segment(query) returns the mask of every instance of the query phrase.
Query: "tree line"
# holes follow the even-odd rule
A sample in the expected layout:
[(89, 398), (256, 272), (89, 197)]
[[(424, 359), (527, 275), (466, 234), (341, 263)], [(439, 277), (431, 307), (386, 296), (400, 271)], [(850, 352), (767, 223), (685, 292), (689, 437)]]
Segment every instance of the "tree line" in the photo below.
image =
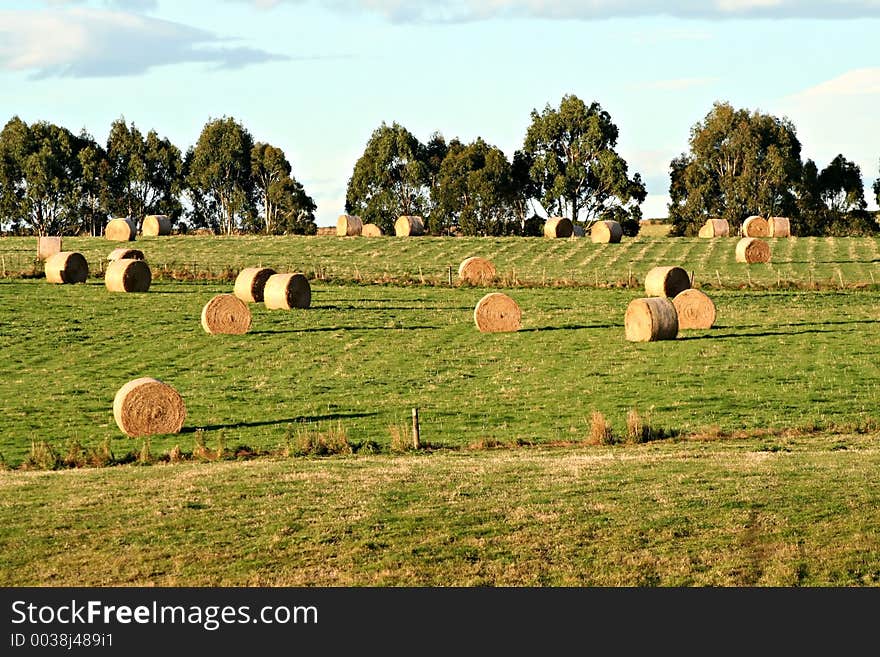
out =
[[(279, 147), (255, 140), (245, 127), (230, 117), (207, 121), (196, 144), (185, 153), (151, 129), (146, 135), (121, 118), (113, 122), (105, 145), (99, 145), (85, 130), (78, 134), (45, 121), (28, 125), (16, 116), (0, 131), (0, 225), (15, 234), (100, 234), (109, 216), (128, 216), (140, 220), (147, 214), (168, 214), (181, 228), (207, 228), (217, 233), (314, 234), (316, 204), (292, 174), (292, 165)], [(503, 151), (479, 137), (469, 143), (434, 132), (425, 144), (399, 123), (381, 124), (371, 135), (348, 180), (344, 210), (391, 233), (398, 216), (422, 216), (431, 235), (541, 235), (545, 216), (566, 216), (585, 229), (597, 220), (614, 219), (632, 236), (638, 234), (646, 190), (639, 173), (629, 174), (627, 162), (615, 151), (620, 131), (600, 104), (566, 94), (558, 105), (533, 111), (522, 145), (509, 160)], [(707, 218), (726, 218), (735, 231), (749, 215), (789, 216), (796, 235), (875, 234), (879, 229), (876, 217), (867, 211), (860, 168), (840, 154), (820, 171), (812, 159), (802, 160), (800, 143), (791, 121), (719, 102), (690, 130), (689, 150), (670, 161), (669, 216), (673, 235), (695, 235)], [(880, 204), (880, 177), (872, 186)]]

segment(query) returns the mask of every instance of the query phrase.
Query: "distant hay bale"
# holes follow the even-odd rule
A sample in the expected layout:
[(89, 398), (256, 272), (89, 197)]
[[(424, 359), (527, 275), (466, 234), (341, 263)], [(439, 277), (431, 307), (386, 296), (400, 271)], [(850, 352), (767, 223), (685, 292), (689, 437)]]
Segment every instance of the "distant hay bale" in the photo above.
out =
[(790, 219), (786, 217), (771, 217), (768, 219), (769, 233), (769, 237), (782, 238), (791, 236), (791, 230)]
[(567, 238), (572, 236), (573, 232), (573, 224), (571, 220), (565, 217), (549, 217), (544, 225), (544, 236), (550, 238)]
[(59, 236), (43, 236), (38, 237), (37, 256), (39, 260), (44, 261), (50, 257), (62, 251), (62, 238)]
[(484, 295), (477, 304), (474, 311), (474, 318), (476, 325), (480, 332), (515, 332), (521, 328), (521, 310), (515, 301), (510, 297), (502, 293), (495, 292)]
[(493, 263), (489, 260), (485, 258), (476, 256), (467, 258), (459, 264), (458, 275), (462, 281), (479, 285), (484, 285), (493, 281), (496, 276), (496, 269)]
[(618, 243), (621, 241), (623, 234), (622, 226), (619, 222), (612, 220), (595, 221), (591, 229), (591, 241), (594, 243)]
[(725, 237), (729, 236), (729, 224), (727, 220), (723, 219), (708, 219), (699, 231), (699, 237), (704, 238)]
[(368, 223), (363, 225), (361, 235), (365, 237), (382, 237), (384, 234), (382, 230), (377, 224)]
[(336, 235), (341, 237), (348, 236), (356, 236), (362, 234), (363, 223), (361, 217), (344, 214), (339, 216), (337, 220)]
[(761, 239), (752, 237), (744, 237), (737, 243), (735, 251), (737, 262), (751, 264), (769, 262), (771, 255), (771, 251), (769, 243)]
[(424, 219), (420, 216), (400, 216), (395, 223), (395, 232), (396, 236), (417, 236), (424, 235), (425, 229)]
[(693, 288), (689, 288), (676, 295), (673, 299), (673, 303), (677, 312), (679, 329), (708, 329), (713, 326), (716, 318), (716, 307), (711, 298), (703, 292)]
[(105, 238), (112, 241), (134, 241), (136, 236), (136, 227), (133, 221), (128, 218), (115, 218), (110, 220), (105, 228)]
[(639, 298), (630, 302), (626, 310), (624, 319), (626, 340), (634, 342), (643, 342), (676, 339), (679, 328), (679, 322), (676, 308), (671, 299), (664, 297)]
[(142, 377), (128, 382), (119, 389), (114, 397), (113, 408), (114, 419), (121, 431), (130, 437), (135, 437), (162, 434), (175, 434), (181, 431), (186, 414), (185, 404), (180, 394), (172, 387), (156, 379), (149, 377)]
[(150, 267), (144, 260), (136, 259), (118, 259), (109, 263), (105, 273), (105, 286), (109, 291), (130, 293), (137, 292), (148, 292), (152, 278)]
[(769, 226), (767, 220), (760, 216), (755, 215), (749, 217), (743, 222), (741, 232), (743, 237), (769, 237)]
[(107, 258), (108, 261), (113, 261), (121, 259), (131, 259), (144, 260), (146, 255), (140, 250), (127, 248), (125, 247), (120, 247), (111, 251)]
[(682, 291), (691, 287), (690, 278), (686, 270), (680, 267), (674, 266), (659, 266), (651, 269), (648, 273), (645, 279), (645, 287), (646, 295), (650, 297), (666, 297), (673, 298)]
[(309, 308), (311, 301), (311, 290), (309, 282), (305, 275), (301, 273), (288, 273), (286, 274), (275, 274), (269, 277), (264, 288), (264, 304), (267, 309), (276, 309)]
[(259, 303), (264, 301), (264, 290), (267, 280), (273, 275), (277, 273), (274, 269), (266, 267), (249, 267), (241, 270), (235, 280), (233, 292), (236, 297), (246, 303)]
[(51, 283), (70, 284), (81, 283), (87, 280), (89, 271), (88, 264), (84, 256), (77, 252), (67, 252), (63, 251), (50, 256), (44, 265), (46, 280)]
[(148, 215), (144, 217), (141, 229), (142, 236), (164, 236), (171, 235), (172, 227), (171, 218), (166, 215)]
[(218, 294), (208, 301), (202, 309), (201, 318), (201, 325), (207, 334), (226, 334), (239, 335), (247, 333), (251, 329), (252, 315), (247, 303), (234, 294)]

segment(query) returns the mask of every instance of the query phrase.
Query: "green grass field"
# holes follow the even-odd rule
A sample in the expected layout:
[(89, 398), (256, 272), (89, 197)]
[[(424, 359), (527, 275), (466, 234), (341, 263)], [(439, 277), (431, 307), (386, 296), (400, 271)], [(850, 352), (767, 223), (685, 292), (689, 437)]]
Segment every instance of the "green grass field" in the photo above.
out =
[[(595, 245), (586, 240), (498, 239), (184, 238), (138, 239), (157, 275), (147, 294), (110, 293), (98, 274), (112, 245), (103, 240), (65, 239), (65, 249), (84, 252), (96, 273), (83, 285), (56, 285), (20, 273), (33, 265), (34, 238), (0, 238), (5, 277), (0, 278), (0, 453), (8, 469), (0, 471), (0, 579), (4, 584), (315, 585), (877, 585), (880, 580), (877, 467), (880, 414), (880, 289), (874, 282), (880, 241), (868, 238), (776, 240), (772, 264), (747, 266), (733, 262), (734, 241), (645, 237), (614, 245)], [(623, 315), (650, 266), (684, 265), (716, 303), (718, 318), (712, 330), (682, 331), (677, 340), (634, 344), (624, 339)], [(246, 336), (206, 335), (199, 322), (201, 309), (215, 294), (230, 292), (237, 269), (258, 264), (311, 274), (312, 308), (277, 312), (253, 303), (253, 327)], [(185, 399), (187, 416), (182, 433), (135, 440), (124, 436), (113, 421), (112, 398), (124, 382), (149, 375), (173, 385)], [(473, 307), (487, 291), (507, 292), (523, 310), (523, 329), (515, 333), (481, 334), (473, 323)], [(476, 254), (492, 258), (502, 275), (496, 287), (448, 285), (448, 267)], [(46, 462), (44, 442), (62, 457), (109, 449), (121, 466), (31, 472), (22, 464)], [(320, 458), (296, 456), (297, 445), (314, 436), (345, 437), (354, 453)], [(408, 432), (412, 407), (419, 407), (424, 452), (397, 454), (394, 443)], [(627, 414), (634, 409), (663, 437), (647, 443), (627, 443)], [(594, 410), (608, 418), (617, 444), (596, 446), (591, 427)], [(177, 445), (183, 461), (163, 464)], [(11, 267), (17, 253), (28, 262)]]

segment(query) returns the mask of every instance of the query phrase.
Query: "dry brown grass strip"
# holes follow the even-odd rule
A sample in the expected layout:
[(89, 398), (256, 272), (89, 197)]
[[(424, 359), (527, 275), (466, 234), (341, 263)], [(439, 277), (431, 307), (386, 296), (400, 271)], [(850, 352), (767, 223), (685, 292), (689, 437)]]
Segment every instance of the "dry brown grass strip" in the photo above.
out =
[(105, 228), (105, 238), (112, 241), (134, 241), (136, 236), (136, 227), (133, 221), (128, 218), (115, 218), (110, 220)]
[(363, 223), (361, 218), (358, 216), (343, 214), (337, 218), (336, 235), (340, 237), (351, 236), (357, 236), (362, 234)]
[(565, 217), (549, 217), (544, 225), (544, 236), (550, 238), (567, 238), (572, 236), (574, 230), (572, 221)]
[(626, 340), (636, 342), (643, 342), (676, 339), (679, 327), (677, 312), (672, 300), (666, 297), (651, 297), (636, 299), (630, 302), (626, 310), (624, 319)]
[(113, 409), (114, 418), (119, 429), (129, 437), (180, 433), (186, 416), (185, 404), (180, 394), (171, 386), (151, 377), (142, 377), (130, 381), (121, 387), (114, 396)]
[(471, 283), (477, 285), (485, 285), (494, 281), (497, 273), (494, 264), (488, 259), (477, 256), (466, 258), (466, 259), (460, 263), (458, 270), (458, 276), (464, 282)]
[(166, 215), (148, 215), (144, 217), (141, 229), (142, 236), (164, 236), (171, 235), (172, 231), (172, 227), (171, 218)]
[(259, 303), (263, 302), (265, 285), (269, 278), (273, 275), (277, 273), (274, 269), (266, 267), (249, 267), (241, 270), (235, 280), (233, 292), (236, 297), (246, 303)]
[(477, 304), (474, 311), (474, 318), (476, 325), (480, 332), (515, 332), (521, 328), (521, 310), (517, 303), (506, 294), (496, 292), (485, 295)]
[(295, 308), (309, 308), (311, 301), (311, 288), (308, 280), (303, 273), (287, 273), (285, 274), (275, 274), (269, 277), (264, 288), (264, 304), (267, 309), (282, 309), (287, 310)]
[(735, 253), (737, 262), (751, 264), (769, 262), (771, 257), (771, 251), (769, 243), (761, 239), (753, 237), (744, 237), (737, 243)]
[(425, 226), (424, 219), (420, 216), (413, 216), (402, 216), (397, 219), (395, 223), (395, 232), (396, 236), (420, 236), (425, 234)]
[(681, 292), (672, 299), (677, 312), (679, 329), (711, 329), (716, 319), (716, 306), (710, 297), (700, 290), (691, 288)]
[(147, 292), (151, 286), (152, 274), (149, 266), (144, 260), (136, 259), (118, 259), (109, 263), (105, 273), (105, 286), (109, 291), (130, 293), (137, 292)]
[(651, 269), (646, 276), (645, 281), (645, 286), (646, 296), (653, 297), (666, 297), (673, 298), (682, 291), (691, 287), (690, 278), (686, 270), (677, 266), (659, 266)]
[(618, 243), (622, 240), (623, 232), (621, 224), (619, 222), (611, 220), (602, 220), (594, 223), (591, 229), (591, 241), (594, 243)]
[(206, 303), (202, 310), (201, 317), (201, 325), (207, 334), (224, 334), (239, 335), (247, 333), (250, 329), (252, 324), (252, 314), (247, 304), (234, 294), (220, 294), (215, 296)]
[(87, 280), (89, 271), (88, 263), (83, 255), (77, 252), (67, 252), (63, 251), (50, 256), (47, 260), (44, 267), (46, 279), (49, 283), (68, 284), (82, 283)]

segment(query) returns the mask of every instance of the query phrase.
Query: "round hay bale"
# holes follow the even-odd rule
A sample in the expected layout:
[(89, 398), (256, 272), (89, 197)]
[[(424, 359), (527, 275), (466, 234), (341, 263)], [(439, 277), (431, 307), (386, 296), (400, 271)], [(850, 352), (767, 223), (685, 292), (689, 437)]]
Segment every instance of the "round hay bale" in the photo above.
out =
[(769, 243), (761, 239), (752, 237), (744, 237), (737, 243), (735, 253), (737, 262), (750, 264), (757, 263), (764, 263), (769, 262), (771, 256), (771, 252)]
[(417, 236), (424, 235), (425, 230), (424, 219), (420, 216), (400, 216), (395, 223), (395, 232), (396, 236)]
[(273, 275), (277, 273), (274, 269), (263, 267), (249, 267), (241, 270), (235, 280), (233, 293), (239, 299), (247, 303), (258, 303), (264, 301), (264, 290), (267, 280)]
[(677, 312), (679, 329), (708, 329), (713, 326), (716, 318), (716, 308), (714, 303), (708, 295), (701, 291), (690, 287), (676, 295), (673, 299), (673, 303)]
[(630, 302), (626, 310), (624, 319), (626, 340), (636, 342), (643, 342), (674, 339), (678, 336), (679, 323), (676, 308), (671, 299), (664, 297), (639, 298)]
[(51, 283), (70, 284), (86, 282), (89, 270), (88, 264), (84, 256), (77, 252), (68, 252), (62, 251), (51, 256), (47, 259), (44, 267), (45, 271), (46, 280)]
[(771, 217), (768, 219), (769, 233), (769, 237), (781, 238), (784, 237), (791, 237), (791, 232), (790, 219), (785, 217)]
[(458, 275), (462, 281), (474, 284), (481, 285), (489, 283), (495, 279), (496, 273), (496, 269), (493, 263), (487, 259), (475, 256), (467, 258), (459, 264)]
[(682, 291), (691, 287), (690, 278), (686, 270), (680, 267), (674, 266), (659, 266), (651, 269), (648, 273), (645, 279), (645, 285), (646, 295), (650, 297), (666, 297), (673, 298)]
[(136, 236), (136, 228), (133, 222), (127, 218), (115, 218), (110, 220), (105, 228), (105, 238), (112, 241), (134, 241)]
[(724, 219), (708, 219), (700, 230), (698, 236), (704, 238), (725, 237), (729, 236), (729, 223)]
[(750, 216), (742, 223), (742, 236), (747, 237), (769, 237), (769, 226), (767, 220), (760, 216)]
[(305, 275), (301, 273), (288, 273), (286, 274), (275, 274), (269, 277), (264, 288), (264, 304), (267, 309), (276, 309), (309, 308), (311, 301), (311, 290), (309, 282)]
[(239, 335), (247, 333), (251, 329), (252, 315), (247, 303), (234, 294), (218, 294), (208, 301), (202, 309), (201, 318), (201, 325), (207, 334), (228, 334)]
[(474, 311), (474, 318), (476, 325), (480, 332), (515, 332), (521, 328), (521, 310), (515, 301), (510, 297), (502, 293), (495, 292), (485, 295), (477, 304)]
[(114, 292), (148, 292), (152, 278), (150, 267), (144, 260), (134, 259), (118, 259), (109, 263), (105, 273), (105, 285), (108, 290)]
[(348, 236), (354, 236), (361, 235), (363, 226), (361, 217), (344, 214), (338, 217), (336, 231), (336, 235), (341, 237)]
[(595, 221), (591, 229), (591, 241), (594, 243), (618, 243), (621, 241), (623, 234), (622, 226), (619, 222), (612, 220)]
[(112, 250), (106, 259), (109, 261), (113, 261), (121, 259), (129, 259), (144, 260), (145, 258), (144, 253), (139, 250), (122, 247)]
[(142, 236), (164, 236), (171, 235), (172, 227), (171, 218), (166, 215), (148, 215), (144, 217), (141, 229)]
[(44, 261), (50, 257), (62, 251), (62, 237), (58, 236), (40, 236), (38, 239), (37, 256), (39, 260)]
[(567, 238), (572, 236), (573, 232), (573, 224), (570, 219), (563, 217), (549, 217), (544, 225), (544, 236), (550, 238)]
[(382, 230), (378, 225), (370, 223), (363, 224), (361, 235), (365, 237), (381, 237), (385, 235)]
[(178, 392), (172, 387), (156, 379), (149, 377), (142, 377), (128, 382), (118, 390), (114, 398), (113, 413), (117, 425), (123, 433), (130, 437), (179, 433), (182, 428), (186, 413), (184, 401)]

